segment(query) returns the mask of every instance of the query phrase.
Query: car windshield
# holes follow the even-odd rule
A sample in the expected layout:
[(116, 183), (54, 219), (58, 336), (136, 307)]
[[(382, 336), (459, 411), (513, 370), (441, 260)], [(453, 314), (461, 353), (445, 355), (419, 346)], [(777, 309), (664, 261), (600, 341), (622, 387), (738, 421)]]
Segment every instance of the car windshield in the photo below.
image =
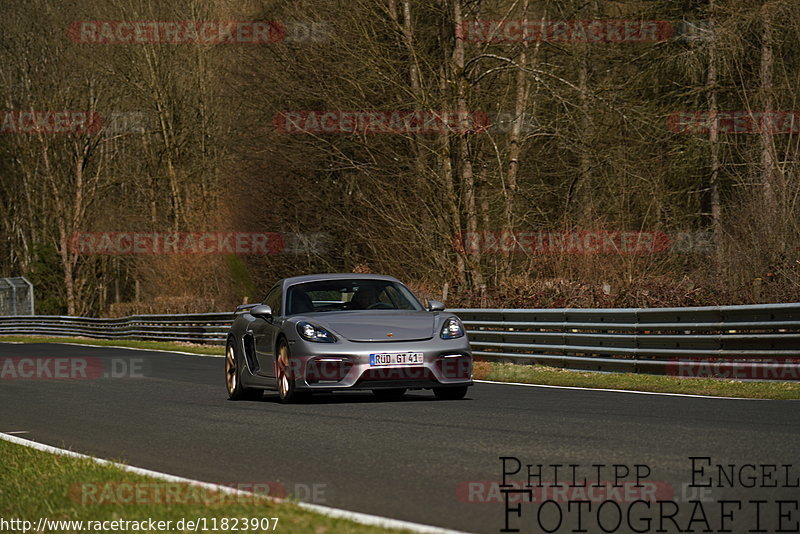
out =
[(291, 286), (288, 290), (286, 303), (288, 315), (330, 311), (357, 310), (414, 310), (419, 311), (424, 309), (410, 290), (400, 283), (384, 280), (358, 279), (346, 279), (342, 280), (328, 280), (303, 283)]

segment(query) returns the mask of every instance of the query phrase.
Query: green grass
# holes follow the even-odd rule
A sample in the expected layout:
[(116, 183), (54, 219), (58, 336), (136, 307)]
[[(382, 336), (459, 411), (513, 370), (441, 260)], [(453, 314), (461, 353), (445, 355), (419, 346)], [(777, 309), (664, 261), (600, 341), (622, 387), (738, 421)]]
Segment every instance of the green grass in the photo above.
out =
[[(628, 373), (602, 373), (567, 370), (538, 365), (520, 365), (489, 362), (476, 362), (474, 378), (502, 382), (516, 382), (549, 385), (612, 389), (622, 389), (653, 392), (693, 394), (700, 395), (764, 399), (800, 399), (800, 382), (756, 381), (743, 381), (720, 379), (686, 378)], [(186, 352), (203, 355), (224, 355), (224, 348), (220, 346), (196, 345), (187, 343), (119, 340), (100, 340), (84, 338), (61, 338), (30, 336), (0, 336), (0, 342), (7, 341), (30, 343), (72, 343)]]
[[(209, 529), (213, 518), (278, 518), (277, 528), (273, 531), (271, 519), (268, 529), (250, 529), (246, 532), (307, 532), (316, 534), (339, 533), (365, 534), (379, 532), (401, 532), (323, 516), (303, 509), (291, 503), (275, 503), (266, 499), (237, 497), (194, 488), (126, 472), (114, 466), (101, 465), (88, 459), (65, 457), (0, 440), (0, 517), (6, 520), (14, 518), (32, 521), (34, 530), (40, 518), (52, 520), (105, 521), (118, 520), (141, 521), (151, 518), (157, 521), (172, 521), (172, 529), (166, 532), (182, 532), (175, 528), (178, 520), (207, 518)], [(165, 504), (163, 499), (152, 498), (154, 487), (166, 493), (169, 489), (182, 487), (178, 504)], [(129, 488), (148, 489), (150, 497), (139, 497), (137, 503), (126, 503)], [(70, 528), (52, 532), (74, 532)], [(231, 523), (224, 532), (233, 531)]]
[(156, 341), (118, 340), (110, 340), (79, 337), (55, 337), (33, 336), (0, 336), (0, 342), (41, 343), (67, 343), (106, 346), (137, 348), (151, 350), (161, 350), (187, 352), (200, 355), (224, 355), (225, 350), (223, 346), (191, 344), (192, 343)]
[(475, 362), (475, 378), (501, 382), (515, 382), (547, 385), (630, 390), (652, 392), (689, 394), (713, 396), (766, 399), (800, 399), (800, 383), (796, 382), (761, 381), (741, 381), (725, 379), (683, 378), (668, 376), (627, 373), (603, 373), (568, 370), (538, 365), (522, 365), (488, 362)]

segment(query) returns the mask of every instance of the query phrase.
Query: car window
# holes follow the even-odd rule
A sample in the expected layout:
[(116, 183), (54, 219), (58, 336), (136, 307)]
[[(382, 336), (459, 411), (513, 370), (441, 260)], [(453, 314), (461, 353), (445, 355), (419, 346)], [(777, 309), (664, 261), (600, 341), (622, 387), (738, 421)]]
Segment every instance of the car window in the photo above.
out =
[(273, 316), (281, 316), (281, 300), (282, 292), (280, 286), (275, 286), (267, 295), (264, 300), (263, 303), (271, 307), (272, 309)]
[(391, 305), (393, 308), (398, 309), (412, 310), (416, 309), (410, 301), (402, 295), (394, 285), (389, 285), (384, 288), (379, 297), (379, 301)]
[(358, 279), (346, 280), (326, 280), (297, 284), (290, 287), (287, 292), (287, 315), (329, 311), (366, 310), (423, 310), (421, 304), (406, 287), (399, 283), (385, 280)]

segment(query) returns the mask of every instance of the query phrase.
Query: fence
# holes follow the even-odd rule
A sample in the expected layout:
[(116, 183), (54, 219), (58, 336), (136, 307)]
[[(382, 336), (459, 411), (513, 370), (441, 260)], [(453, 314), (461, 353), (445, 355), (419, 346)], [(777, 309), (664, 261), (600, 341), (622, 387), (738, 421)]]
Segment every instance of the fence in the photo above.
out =
[[(645, 309), (452, 309), (465, 323), (475, 357), (489, 360), (545, 364), (553, 366), (608, 371), (628, 371), (656, 374), (679, 374), (699, 361), (716, 362), (717, 366), (733, 366), (740, 362), (752, 362), (751, 368), (771, 369), (778, 363), (782, 369), (791, 369), (800, 376), (800, 303), (744, 306)], [(60, 336), (82, 336), (106, 339), (168, 340), (223, 345), (233, 313), (208, 313), (189, 315), (143, 315), (114, 319), (100, 319), (56, 316), (0, 317), (0, 335), (25, 334)]]
[(465, 322), (475, 356), (493, 360), (534, 363), (563, 367), (608, 371), (626, 371), (656, 374), (682, 374), (693, 376), (699, 362), (712, 362), (718, 372), (720, 366), (731, 371), (746, 362), (750, 362), (742, 378), (757, 378), (760, 372), (765, 375), (779, 367), (800, 376), (800, 303), (787, 304), (683, 308), (623, 309), (539, 309), (519, 310), (471, 309), (453, 310)]
[(59, 316), (0, 317), (0, 335), (80, 336), (99, 339), (122, 339), (189, 342), (204, 344), (223, 344), (233, 316), (232, 313), (206, 313), (202, 314), (158, 315), (141, 315), (112, 319), (105, 319)]
[(34, 315), (34, 303), (33, 286), (25, 277), (16, 277), (12, 278), (0, 278), (0, 316)]

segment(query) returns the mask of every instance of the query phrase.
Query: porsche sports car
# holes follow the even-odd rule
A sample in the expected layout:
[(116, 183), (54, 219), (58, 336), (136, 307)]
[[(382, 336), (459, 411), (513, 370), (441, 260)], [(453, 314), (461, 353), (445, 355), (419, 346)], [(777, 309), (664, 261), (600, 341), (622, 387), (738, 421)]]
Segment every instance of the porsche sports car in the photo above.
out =
[(462, 399), (472, 384), (472, 355), (464, 327), (458, 317), (444, 311), (444, 304), (432, 300), (426, 309), (405, 285), (393, 277), (367, 274), (322, 274), (286, 278), (275, 284), (260, 304), (244, 305), (237, 308), (227, 340), (225, 369), (228, 394), (231, 399), (260, 398), (265, 390), (278, 390), (282, 402), (289, 403), (305, 399), (312, 393), (346, 390), (372, 390), (376, 396), (387, 399), (398, 399), (410, 389), (432, 389), (438, 399)]

